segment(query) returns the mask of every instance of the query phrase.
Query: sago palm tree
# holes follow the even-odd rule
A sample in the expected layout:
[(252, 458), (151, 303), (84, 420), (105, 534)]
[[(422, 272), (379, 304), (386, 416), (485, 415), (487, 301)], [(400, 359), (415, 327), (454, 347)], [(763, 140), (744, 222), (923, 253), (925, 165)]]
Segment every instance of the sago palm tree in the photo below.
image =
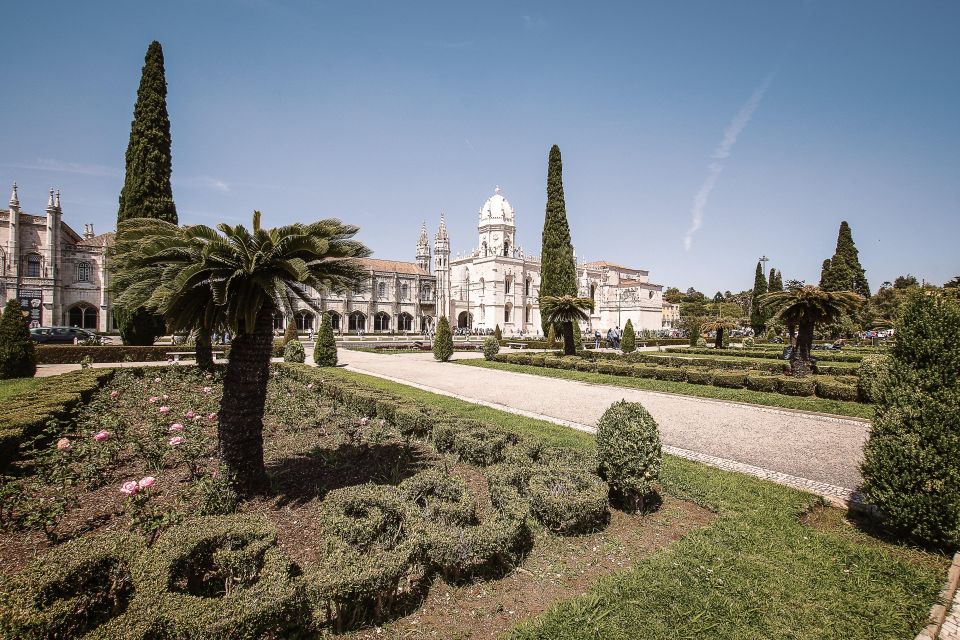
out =
[(701, 326), (701, 331), (709, 332), (716, 331), (715, 346), (716, 349), (720, 349), (724, 348), (723, 343), (723, 337), (725, 332), (733, 329), (737, 326), (735, 323), (726, 319), (719, 318), (715, 319), (711, 319)]
[(761, 305), (775, 314), (774, 319), (778, 319), (792, 329), (796, 327), (796, 343), (791, 352), (790, 360), (793, 374), (802, 377), (810, 372), (810, 352), (813, 342), (815, 325), (830, 324), (843, 315), (855, 310), (862, 304), (863, 298), (857, 294), (849, 291), (825, 291), (810, 284), (802, 287), (766, 294), (760, 298)]
[(273, 315), (279, 311), (292, 316), (291, 300), (299, 299), (312, 308), (317, 308), (304, 288), (342, 293), (359, 288), (366, 276), (356, 259), (370, 255), (369, 248), (353, 238), (359, 228), (331, 219), (267, 229), (261, 228), (259, 211), (254, 211), (252, 231), (242, 226), (218, 225), (217, 230), (201, 225), (179, 228), (163, 221), (138, 219), (119, 224), (115, 268), (118, 280), (132, 286), (131, 299), (144, 294), (137, 290), (153, 285), (155, 290), (146, 300), (162, 313), (173, 327), (209, 328), (222, 325), (234, 334), (226, 372), (218, 426), (219, 456), (238, 492), (246, 496), (263, 490), (268, 486), (263, 457), (262, 422), (273, 340), (272, 331)]
[(560, 325), (564, 342), (564, 355), (575, 355), (575, 348), (573, 326), (576, 321), (589, 321), (589, 316), (584, 310), (594, 311), (594, 301), (590, 298), (580, 298), (573, 296), (568, 295), (564, 296), (544, 296), (540, 302), (542, 311), (545, 315), (546, 320), (551, 323)]

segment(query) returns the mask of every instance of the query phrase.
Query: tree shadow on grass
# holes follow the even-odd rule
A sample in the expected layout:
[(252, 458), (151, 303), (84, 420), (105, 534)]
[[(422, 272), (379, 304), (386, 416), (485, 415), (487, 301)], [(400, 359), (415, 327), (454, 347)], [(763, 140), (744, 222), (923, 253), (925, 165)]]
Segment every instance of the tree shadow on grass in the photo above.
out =
[(317, 447), (306, 453), (278, 460), (268, 465), (268, 473), (271, 479), (271, 494), (278, 499), (277, 506), (297, 506), (316, 499), (322, 499), (329, 492), (340, 488), (370, 483), (396, 485), (434, 463), (437, 457), (432, 451), (415, 443), (410, 445), (393, 442), (378, 444), (362, 444), (350, 443), (334, 448)]

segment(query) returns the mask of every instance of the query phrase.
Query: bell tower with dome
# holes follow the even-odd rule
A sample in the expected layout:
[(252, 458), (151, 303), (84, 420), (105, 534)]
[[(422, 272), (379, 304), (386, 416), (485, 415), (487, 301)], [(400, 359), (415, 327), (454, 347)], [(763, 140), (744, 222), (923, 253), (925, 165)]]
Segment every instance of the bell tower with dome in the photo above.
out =
[(516, 254), (514, 209), (502, 194), (501, 189), (497, 185), (494, 195), (488, 198), (480, 210), (478, 227), (479, 235), (479, 258), (499, 256), (504, 257), (512, 257)]

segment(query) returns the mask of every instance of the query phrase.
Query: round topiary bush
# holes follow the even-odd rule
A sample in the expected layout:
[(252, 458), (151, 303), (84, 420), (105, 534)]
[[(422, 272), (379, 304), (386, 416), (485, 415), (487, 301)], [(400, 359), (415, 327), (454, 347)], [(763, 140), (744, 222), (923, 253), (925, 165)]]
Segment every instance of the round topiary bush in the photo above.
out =
[(284, 362), (301, 363), (305, 362), (305, 351), (299, 340), (293, 339), (286, 343), (283, 356)]
[(485, 339), (483, 345), (483, 352), (484, 358), (488, 361), (492, 361), (499, 352), (500, 348), (500, 344), (496, 337), (490, 336)]
[(620, 401), (608, 408), (600, 419), (596, 436), (597, 446), (597, 467), (601, 477), (605, 479), (616, 496), (635, 508), (642, 507), (643, 501), (653, 490), (653, 484), (659, 477), (662, 464), (662, 451), (658, 428), (654, 419), (641, 404)]
[(701, 336), (696, 339), (696, 347), (699, 348), (705, 348), (707, 345), (706, 339)]
[(560, 534), (578, 534), (599, 530), (608, 522), (609, 489), (608, 484), (594, 474), (581, 468), (554, 464), (533, 468), (527, 486), (527, 495), (532, 515), (549, 529)]

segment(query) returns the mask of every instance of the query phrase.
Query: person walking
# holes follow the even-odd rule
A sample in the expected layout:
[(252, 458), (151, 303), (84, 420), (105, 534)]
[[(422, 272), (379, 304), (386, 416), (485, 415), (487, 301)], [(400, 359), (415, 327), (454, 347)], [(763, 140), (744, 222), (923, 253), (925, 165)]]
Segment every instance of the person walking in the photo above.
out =
[(621, 347), (621, 342), (622, 334), (620, 329), (618, 325), (614, 328), (614, 348), (619, 351)]
[(598, 350), (600, 347), (601, 339), (601, 335), (599, 329), (597, 329), (594, 336), (595, 340), (595, 350)]

